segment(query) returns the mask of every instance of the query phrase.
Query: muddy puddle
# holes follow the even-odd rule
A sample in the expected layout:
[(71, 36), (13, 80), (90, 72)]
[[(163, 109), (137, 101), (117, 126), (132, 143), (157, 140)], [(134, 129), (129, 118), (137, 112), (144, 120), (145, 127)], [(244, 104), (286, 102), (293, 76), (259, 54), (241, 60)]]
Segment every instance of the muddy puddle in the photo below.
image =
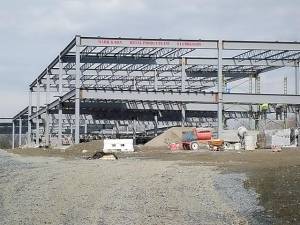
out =
[(265, 209), (262, 215), (256, 215), (261, 216), (268, 217), (272, 220), (272, 224), (280, 225), (295, 224), (300, 224), (300, 214), (299, 210), (300, 206), (300, 165), (294, 166), (286, 166), (275, 168), (266, 168), (247, 170), (248, 179), (244, 183), (245, 188), (249, 189), (253, 187), (258, 194), (259, 198), (259, 202)]

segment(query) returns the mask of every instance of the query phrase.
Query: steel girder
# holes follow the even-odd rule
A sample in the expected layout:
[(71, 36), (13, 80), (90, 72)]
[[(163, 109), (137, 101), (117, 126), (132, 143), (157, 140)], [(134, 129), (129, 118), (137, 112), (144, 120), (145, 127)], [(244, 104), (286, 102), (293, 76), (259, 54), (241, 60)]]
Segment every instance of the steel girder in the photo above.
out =
[[(174, 92), (136, 91), (124, 91), (105, 89), (102, 90), (98, 89), (83, 89), (81, 92), (82, 99), (105, 99), (112, 100), (143, 101), (150, 101), (171, 102), (192, 103), (190, 102), (199, 103), (217, 103), (217, 93), (211, 92), (212, 93), (202, 92)], [(223, 93), (223, 103), (248, 104), (260, 104), (265, 103), (276, 104), (280, 104), (299, 105), (300, 101), (300, 96), (296, 95), (265, 94), (255, 94), (233, 93)]]

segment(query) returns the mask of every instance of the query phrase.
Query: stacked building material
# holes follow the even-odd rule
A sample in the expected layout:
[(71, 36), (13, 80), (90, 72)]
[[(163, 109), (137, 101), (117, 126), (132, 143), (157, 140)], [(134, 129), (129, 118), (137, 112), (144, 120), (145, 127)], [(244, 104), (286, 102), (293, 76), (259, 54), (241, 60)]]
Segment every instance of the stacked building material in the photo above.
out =
[(274, 148), (290, 146), (291, 144), (290, 138), (291, 134), (291, 129), (280, 129), (276, 130), (266, 130), (264, 131), (265, 135), (265, 147), (268, 148)]

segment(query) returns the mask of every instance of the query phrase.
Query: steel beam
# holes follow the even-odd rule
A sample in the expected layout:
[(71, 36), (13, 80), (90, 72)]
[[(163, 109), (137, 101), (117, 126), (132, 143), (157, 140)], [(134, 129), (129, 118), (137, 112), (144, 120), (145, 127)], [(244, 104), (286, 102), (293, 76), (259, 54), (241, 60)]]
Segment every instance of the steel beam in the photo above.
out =
[(224, 41), (224, 49), (227, 50), (257, 50), (255, 49), (262, 50), (281, 50), (296, 51), (300, 51), (300, 42), (281, 42), (261, 41)]
[(161, 92), (149, 91), (133, 91), (127, 90), (123, 91), (117, 90), (101, 90), (85, 89), (81, 91), (82, 99), (92, 99), (113, 100), (136, 101), (141, 101), (164, 102), (176, 102), (189, 103), (193, 102), (206, 103), (215, 103), (216, 101), (217, 94), (212, 92), (212, 93), (193, 92), (187, 93), (189, 92), (173, 92), (171, 91), (167, 92), (159, 91)]
[(88, 46), (111, 47), (123, 47), (146, 48), (168, 48), (187, 49), (185, 48), (192, 49), (217, 49), (217, 40), (192, 40), (158, 39), (140, 39), (118, 38), (113, 38), (91, 37), (81, 37), (81, 46)]
[[(105, 119), (101, 120), (97, 120), (95, 124), (95, 120), (88, 121), (89, 124), (97, 126), (97, 125), (101, 126), (102, 125), (116, 125), (116, 121), (116, 120), (108, 120)], [(160, 127), (169, 126), (181, 126), (182, 122), (183, 121), (158, 121), (157, 124), (158, 126), (158, 130)], [(194, 126), (201, 125), (205, 125), (215, 123), (215, 119), (205, 119), (207, 120), (199, 121), (189, 121), (189, 125)], [(154, 128), (154, 124), (153, 120), (149, 121), (142, 120), (144, 121), (137, 121), (135, 122), (139, 125), (143, 125), (145, 126)], [(120, 123), (119, 127), (126, 126), (130, 126), (134, 123), (133, 122), (132, 120), (118, 120), (119, 124)], [(54, 132), (57, 132), (57, 121), (53, 121), (53, 123), (50, 123), (51, 127)], [(67, 123), (63, 123), (63, 129), (68, 129), (72, 127), (72, 124), (70, 124), (66, 122)], [(82, 120), (82, 125), (80, 126), (84, 126), (84, 120)], [(71, 121), (74, 122), (74, 120)]]
[[(259, 60), (243, 58), (243, 59), (228, 58), (224, 58), (222, 60), (223, 62), (223, 66), (248, 66), (259, 67), (263, 66), (278, 67), (292, 67), (294, 66), (294, 62), (290, 60), (286, 59), (287, 60), (275, 60), (267, 59)], [(218, 64), (218, 58), (202, 58), (194, 57), (196, 58), (190, 57), (186, 57), (187, 63), (187, 65), (213, 65), (217, 66)]]
[(16, 115), (12, 118), (15, 120), (17, 120), (19, 117), (26, 118), (28, 113), (28, 107), (26, 107)]
[[(98, 99), (107, 100), (114, 101), (112, 100), (131, 101), (139, 101), (162, 102), (160, 103), (167, 102), (190, 103), (204, 103), (213, 104), (218, 102), (217, 99), (218, 93), (214, 92), (195, 92), (191, 93), (185, 92), (170, 92), (138, 91), (97, 90), (92, 90), (86, 89), (81, 91), (82, 99)], [(233, 93), (222, 93), (223, 97), (223, 103), (232, 104), (259, 104), (263, 103), (276, 104), (278, 103), (294, 105), (299, 105), (300, 101), (300, 96), (294, 95), (267, 94), (255, 94)]]
[(291, 95), (271, 94), (253, 94), (235, 93), (227, 94), (229, 93), (224, 93), (223, 95), (223, 99), (225, 103), (232, 104), (241, 104), (245, 105), (250, 104), (261, 104), (265, 103), (272, 104), (280, 104), (295, 105), (299, 105), (300, 103), (300, 96), (298, 95)]

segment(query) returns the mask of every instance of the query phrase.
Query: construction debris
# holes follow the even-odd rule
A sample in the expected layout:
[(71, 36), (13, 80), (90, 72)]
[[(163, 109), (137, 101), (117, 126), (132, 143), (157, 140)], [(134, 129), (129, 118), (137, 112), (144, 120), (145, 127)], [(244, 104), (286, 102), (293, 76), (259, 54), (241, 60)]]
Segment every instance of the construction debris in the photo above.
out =
[(113, 153), (105, 153), (100, 151), (98, 152), (97, 152), (91, 157), (86, 158), (89, 160), (96, 159), (111, 160), (116, 160), (119, 158)]

